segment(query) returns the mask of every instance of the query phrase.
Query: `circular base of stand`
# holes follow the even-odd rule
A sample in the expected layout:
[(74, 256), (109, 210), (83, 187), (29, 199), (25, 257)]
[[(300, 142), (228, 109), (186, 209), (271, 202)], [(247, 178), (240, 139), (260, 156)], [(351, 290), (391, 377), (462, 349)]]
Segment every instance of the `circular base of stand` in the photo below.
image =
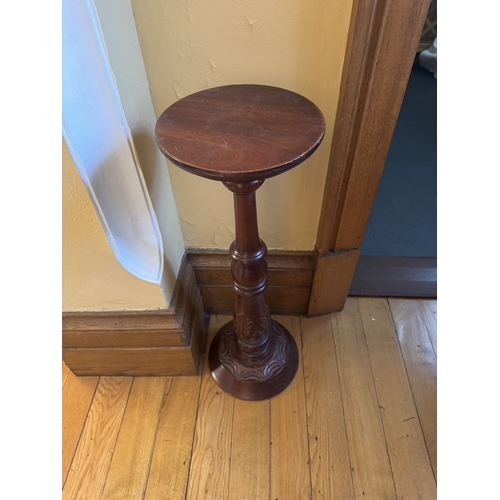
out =
[(272, 319), (271, 332), (274, 348), (271, 354), (261, 361), (256, 362), (252, 365), (242, 362), (236, 347), (236, 337), (233, 320), (221, 328), (212, 342), (209, 352), (209, 366), (215, 380), (222, 389), (237, 398), (245, 400), (262, 400), (270, 398), (282, 392), (292, 381), (296, 373), (298, 365), (298, 350), (294, 339), (287, 329)]

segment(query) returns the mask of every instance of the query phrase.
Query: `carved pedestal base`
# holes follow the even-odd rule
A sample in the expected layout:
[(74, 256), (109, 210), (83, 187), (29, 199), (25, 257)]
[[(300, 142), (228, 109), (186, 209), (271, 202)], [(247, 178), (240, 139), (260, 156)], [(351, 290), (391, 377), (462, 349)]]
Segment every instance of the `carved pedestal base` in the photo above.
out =
[(276, 321), (272, 320), (271, 325), (271, 346), (269, 354), (264, 358), (250, 364), (244, 361), (238, 350), (233, 320), (222, 328), (215, 337), (211, 345), (209, 353), (209, 365), (213, 376), (220, 387), (230, 394), (240, 399), (249, 400), (262, 400), (270, 398), (280, 393), (290, 384), (294, 377), (298, 366), (298, 351), (295, 341), (287, 329)]

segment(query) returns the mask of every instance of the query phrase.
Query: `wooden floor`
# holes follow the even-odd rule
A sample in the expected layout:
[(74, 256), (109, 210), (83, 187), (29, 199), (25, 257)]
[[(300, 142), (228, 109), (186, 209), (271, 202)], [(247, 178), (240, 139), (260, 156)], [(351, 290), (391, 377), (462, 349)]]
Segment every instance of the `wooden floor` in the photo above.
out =
[[(297, 340), (301, 361), (297, 376), (283, 393), (268, 401), (248, 402), (235, 399), (218, 388), (205, 366), (203, 377), (76, 377), (63, 364), (63, 499), (123, 499), (168, 500), (172, 499), (297, 500), (316, 499), (431, 500), (436, 498), (436, 300), (349, 298), (343, 312), (316, 318), (278, 317)], [(215, 315), (210, 322), (210, 338), (229, 318)]]

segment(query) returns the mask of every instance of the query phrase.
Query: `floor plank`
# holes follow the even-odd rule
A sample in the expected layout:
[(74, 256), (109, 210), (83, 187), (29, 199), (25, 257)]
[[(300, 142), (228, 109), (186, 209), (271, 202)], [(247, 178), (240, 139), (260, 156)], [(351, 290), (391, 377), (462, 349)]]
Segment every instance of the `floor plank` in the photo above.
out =
[(302, 344), (309, 438), (311, 479), (314, 499), (338, 500), (347, 500), (354, 499), (354, 493), (349, 454), (336, 356), (330, 317), (326, 315), (315, 318), (301, 318)]
[(358, 302), (369, 353), (389, 454), (398, 498), (420, 498), (432, 500), (436, 498), (436, 483), (416, 409), (399, 346), (387, 300), (374, 298), (359, 298)]
[(132, 377), (101, 377), (95, 394), (92, 403), (63, 491), (63, 500), (96, 500), (101, 498), (109, 466), (129, 394), (132, 381)]
[(165, 377), (135, 377), (132, 386), (117, 441), (114, 450), (102, 497), (102, 500), (110, 500), (124, 497), (128, 500), (142, 500), (146, 485), (157, 427), (160, 406), (166, 389), (172, 379)]
[[(63, 482), (63, 500), (114, 498), (156, 500), (171, 499), (297, 500), (342, 499), (390, 500), (435, 499), (436, 435), (436, 408), (435, 303), (428, 301), (390, 299), (390, 308), (386, 299), (349, 299), (343, 312), (316, 318), (277, 317), (291, 332), (298, 344), (301, 363), (294, 380), (284, 392), (268, 401), (252, 402), (234, 399), (217, 386), (205, 363), (203, 376), (162, 378), (136, 377), (77, 377), (63, 368)], [(231, 317), (212, 317), (209, 333), (211, 338)]]
[(268, 499), (270, 494), (270, 417), (270, 401), (245, 401), (235, 398), (232, 438), (229, 496), (230, 499), (250, 499), (255, 500)]
[(433, 347), (437, 357), (437, 300), (419, 300), (418, 302), (422, 318), (425, 324)]
[(63, 361), (62, 364), (62, 388), (64, 388), (64, 385), (68, 376), (70, 372), (69, 368), (67, 366)]
[(389, 303), (411, 387), (434, 473), (437, 478), (437, 375), (436, 368), (437, 362), (435, 353), (426, 328), (421, 317), (418, 302), (413, 300), (399, 299), (389, 299)]
[(341, 387), (354, 486), (356, 497), (372, 500), (396, 500), (396, 492), (388, 455), (383, 427), (367, 348), (357, 300), (349, 297), (342, 313), (331, 314), (332, 325), (338, 362)]
[(200, 389), (200, 376), (180, 376), (171, 378), (171, 383), (163, 401), (160, 413), (158, 428), (147, 486), (145, 500), (176, 499), (185, 499), (191, 456)]
[(64, 486), (84, 425), (98, 383), (99, 377), (78, 377), (68, 370), (66, 381), (63, 387), (62, 394), (62, 485)]
[(296, 376), (290, 385), (281, 393), (271, 399), (271, 498), (281, 500), (303, 500), (311, 498), (311, 482), (309, 468), (309, 459), (308, 440), (306, 424), (306, 415), (300, 332), (300, 321), (298, 317), (281, 316), (274, 318), (287, 328), (295, 339), (299, 352), (299, 364)]
[[(222, 500), (228, 498), (229, 472), (234, 404), (234, 398), (225, 392), (217, 385), (210, 372), (207, 361), (205, 363), (203, 376), (201, 384), (200, 397), (190, 471), (187, 499), (191, 500), (212, 499)], [(232, 318), (228, 316), (212, 316), (209, 328), (208, 347), (216, 332)]]

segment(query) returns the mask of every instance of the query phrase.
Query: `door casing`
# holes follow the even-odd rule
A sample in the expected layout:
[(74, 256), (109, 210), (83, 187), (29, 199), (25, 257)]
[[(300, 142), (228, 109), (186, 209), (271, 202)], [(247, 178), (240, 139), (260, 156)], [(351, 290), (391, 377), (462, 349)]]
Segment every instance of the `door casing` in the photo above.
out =
[(315, 267), (307, 315), (312, 316), (343, 310), (359, 256), (361, 245), (384, 166), (418, 46), (430, 0), (354, 0), (341, 84), (340, 93), (315, 249)]

